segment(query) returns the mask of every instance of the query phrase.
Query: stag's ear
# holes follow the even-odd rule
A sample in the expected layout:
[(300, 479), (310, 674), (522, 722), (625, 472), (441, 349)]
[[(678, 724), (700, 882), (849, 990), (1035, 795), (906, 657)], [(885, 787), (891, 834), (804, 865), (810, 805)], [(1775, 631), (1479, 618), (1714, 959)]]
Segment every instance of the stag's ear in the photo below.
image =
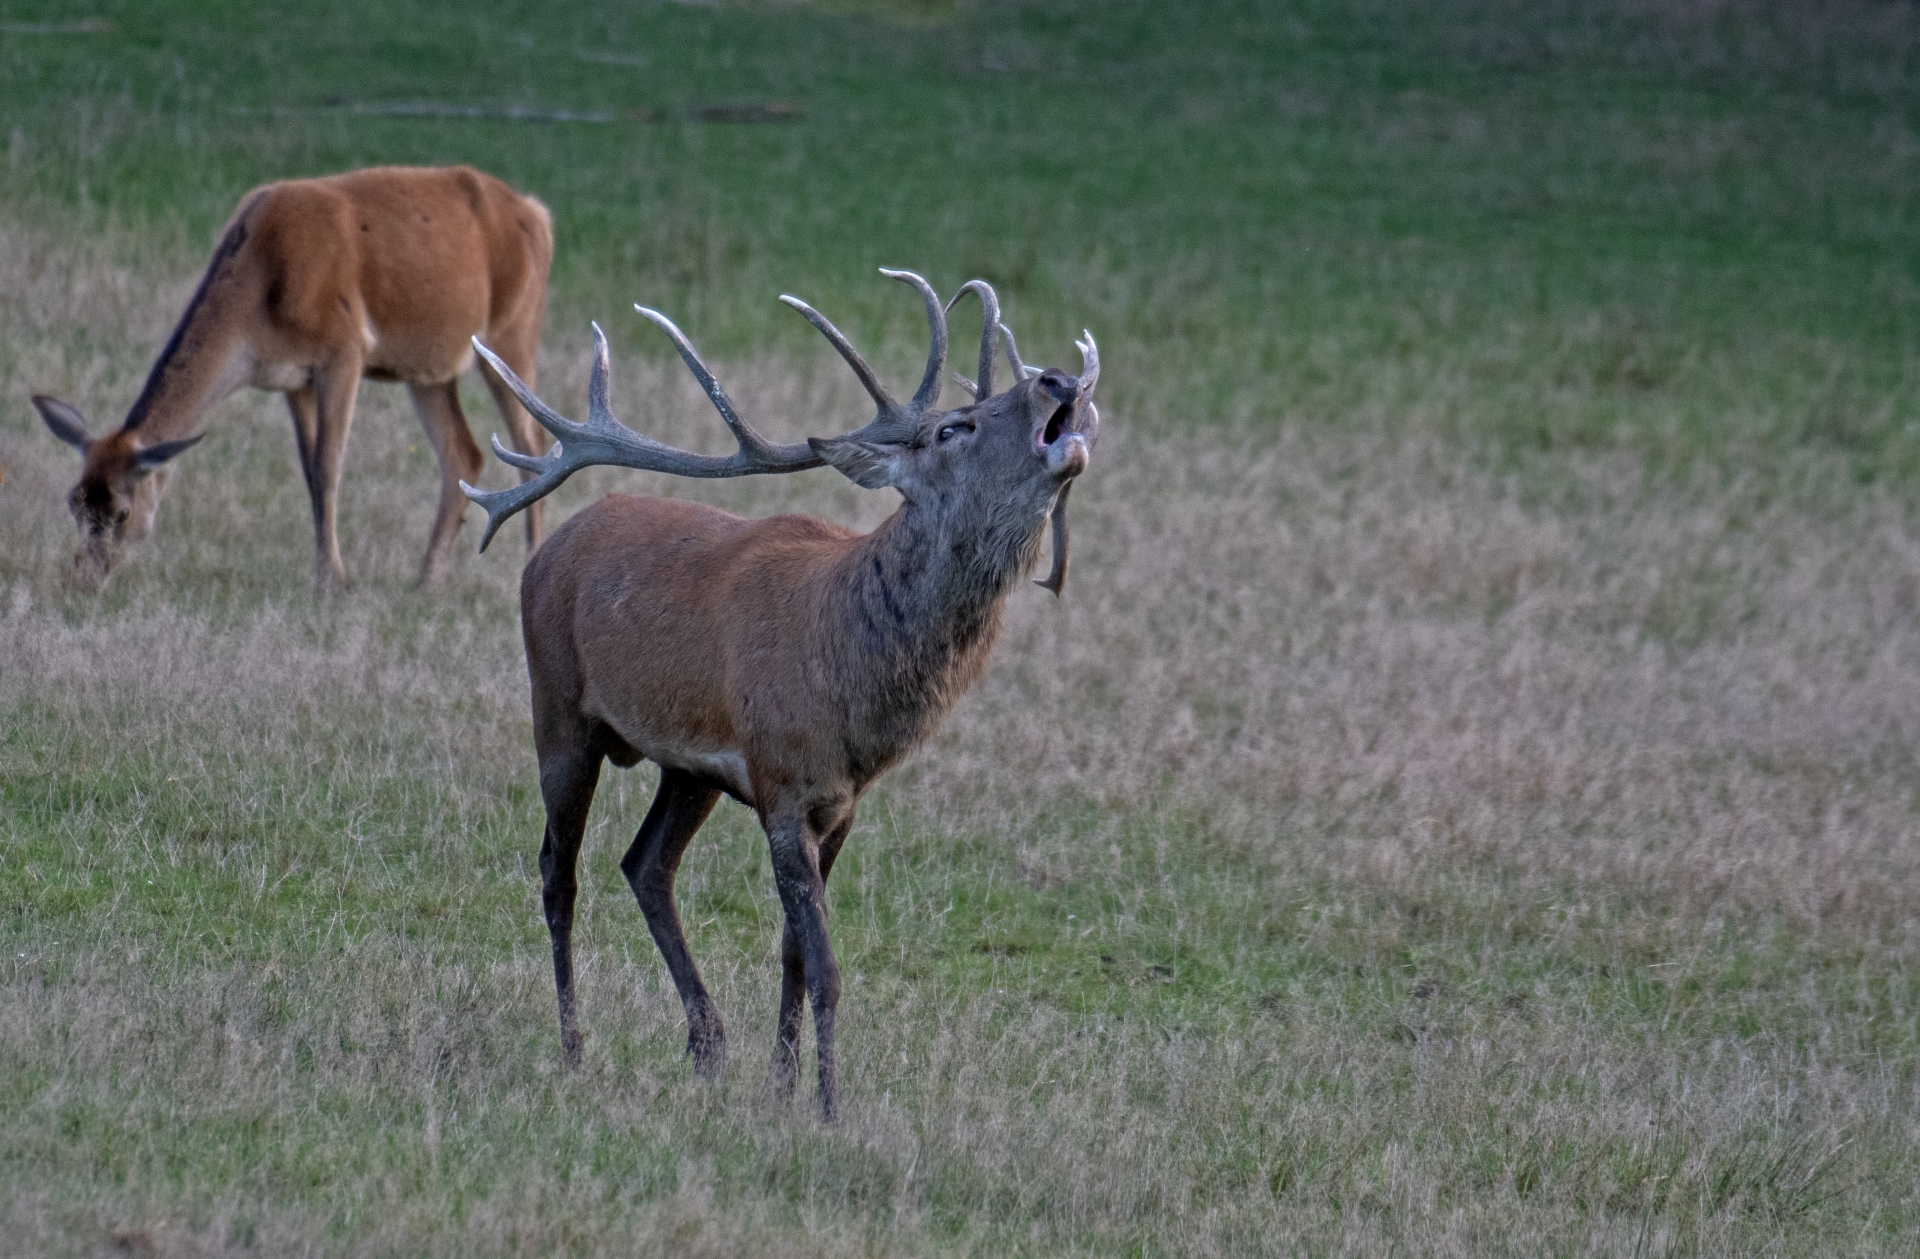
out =
[(91, 442), (84, 417), (73, 407), (57, 399), (42, 395), (33, 395), (32, 400), (47, 426), (55, 436), (85, 454)]
[(863, 488), (875, 489), (901, 485), (904, 460), (908, 448), (897, 444), (871, 442), (845, 437), (827, 439), (809, 438), (809, 444), (815, 454)]
[(201, 440), (203, 434), (188, 438), (159, 443), (141, 450), (135, 455), (135, 467), (142, 474), (148, 473), (158, 468)]

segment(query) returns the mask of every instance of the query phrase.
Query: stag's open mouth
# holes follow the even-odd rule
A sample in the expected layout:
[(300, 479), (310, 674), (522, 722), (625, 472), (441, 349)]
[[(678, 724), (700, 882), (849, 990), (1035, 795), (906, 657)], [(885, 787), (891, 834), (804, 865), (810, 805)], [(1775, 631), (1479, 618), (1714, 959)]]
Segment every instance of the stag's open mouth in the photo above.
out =
[(1060, 405), (1051, 415), (1038, 438), (1037, 445), (1043, 450), (1051, 446), (1064, 432), (1068, 431), (1074, 411), (1074, 404), (1070, 402)]

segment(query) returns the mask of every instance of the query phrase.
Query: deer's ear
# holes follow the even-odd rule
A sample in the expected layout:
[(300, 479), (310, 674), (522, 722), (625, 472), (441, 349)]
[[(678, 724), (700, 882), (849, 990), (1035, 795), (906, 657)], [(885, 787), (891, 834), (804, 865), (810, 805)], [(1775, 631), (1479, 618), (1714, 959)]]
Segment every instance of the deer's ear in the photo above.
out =
[(72, 406), (52, 397), (41, 395), (33, 395), (32, 400), (47, 426), (55, 436), (85, 454), (91, 442), (84, 417)]
[(809, 444), (814, 452), (837, 470), (863, 488), (875, 489), (900, 485), (906, 447), (887, 443), (877, 443), (842, 437), (829, 439), (809, 438)]
[(159, 443), (141, 450), (135, 455), (135, 466), (141, 474), (148, 473), (161, 466), (201, 440), (203, 434), (183, 439)]

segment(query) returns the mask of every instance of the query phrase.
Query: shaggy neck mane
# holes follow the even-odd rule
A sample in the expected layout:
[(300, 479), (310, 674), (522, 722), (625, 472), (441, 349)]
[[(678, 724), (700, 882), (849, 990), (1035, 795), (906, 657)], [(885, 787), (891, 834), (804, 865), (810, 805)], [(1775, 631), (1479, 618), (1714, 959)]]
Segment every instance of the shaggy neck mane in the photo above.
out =
[(870, 716), (873, 744), (860, 759), (878, 771), (930, 735), (963, 692), (979, 677), (1000, 628), (1006, 595), (1039, 558), (1044, 516), (1022, 522), (1000, 521), (981, 531), (955, 530), (928, 507), (908, 502), (853, 549), (841, 567), (847, 613), (845, 650), (860, 666), (841, 675), (858, 681), (849, 706)]

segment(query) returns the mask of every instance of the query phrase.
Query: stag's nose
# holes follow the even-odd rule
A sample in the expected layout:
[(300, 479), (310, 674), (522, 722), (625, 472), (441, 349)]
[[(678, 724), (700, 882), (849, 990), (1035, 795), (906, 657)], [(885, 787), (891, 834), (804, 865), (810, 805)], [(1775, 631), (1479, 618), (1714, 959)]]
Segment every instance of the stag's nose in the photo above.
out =
[(1059, 403), (1070, 404), (1076, 400), (1079, 394), (1080, 384), (1078, 379), (1056, 369), (1049, 369), (1039, 377), (1039, 385)]

